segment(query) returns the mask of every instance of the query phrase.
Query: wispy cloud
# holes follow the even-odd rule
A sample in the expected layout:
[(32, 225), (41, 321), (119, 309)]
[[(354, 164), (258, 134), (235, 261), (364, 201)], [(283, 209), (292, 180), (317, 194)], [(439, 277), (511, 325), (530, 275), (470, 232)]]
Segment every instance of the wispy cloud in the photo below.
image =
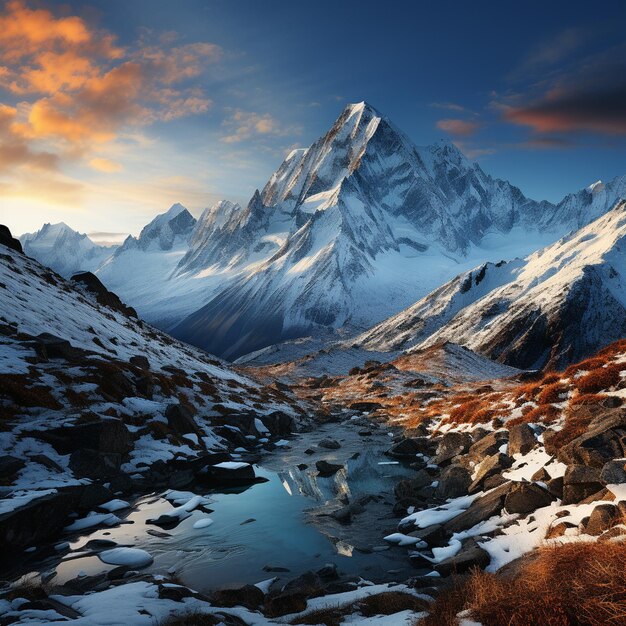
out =
[(437, 121), (436, 127), (454, 136), (465, 137), (473, 135), (477, 132), (481, 125), (479, 122), (461, 119), (442, 119)]
[(433, 102), (429, 104), (433, 108), (439, 109), (448, 110), (460, 113), (466, 111), (465, 107), (459, 104), (451, 102)]
[(284, 136), (292, 134), (299, 134), (300, 129), (296, 127), (284, 127), (273, 117), (268, 113), (260, 113), (252, 111), (245, 111), (240, 109), (236, 109), (231, 111), (230, 115), (223, 121), (222, 125), (227, 133), (221, 137), (221, 141), (232, 144), (264, 136)]

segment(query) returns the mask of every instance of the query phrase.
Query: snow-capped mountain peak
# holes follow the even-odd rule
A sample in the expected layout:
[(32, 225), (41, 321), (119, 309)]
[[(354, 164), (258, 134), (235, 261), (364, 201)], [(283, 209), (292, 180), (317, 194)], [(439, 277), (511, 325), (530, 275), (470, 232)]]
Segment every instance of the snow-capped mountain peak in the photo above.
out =
[(45, 223), (39, 231), (22, 235), (20, 240), (27, 255), (35, 258), (63, 276), (68, 277), (79, 271), (92, 271), (112, 253), (113, 248), (95, 244), (87, 235), (75, 231), (62, 221), (55, 224)]
[(132, 247), (137, 247), (143, 250), (150, 248), (157, 248), (161, 250), (171, 250), (179, 240), (188, 240), (196, 223), (195, 219), (184, 206), (178, 203), (171, 206), (169, 210), (157, 216), (143, 228), (138, 238), (129, 237), (117, 251), (117, 256)]

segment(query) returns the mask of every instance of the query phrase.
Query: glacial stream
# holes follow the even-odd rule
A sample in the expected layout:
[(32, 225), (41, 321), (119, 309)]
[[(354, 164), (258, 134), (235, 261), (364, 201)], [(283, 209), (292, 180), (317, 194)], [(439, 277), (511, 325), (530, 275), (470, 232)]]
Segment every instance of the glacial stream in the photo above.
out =
[[(396, 530), (398, 519), (392, 513), (394, 484), (413, 472), (407, 465), (393, 461), (384, 454), (391, 444), (390, 430), (366, 427), (372, 435), (359, 434), (365, 427), (347, 423), (325, 425), (310, 432), (295, 435), (286, 447), (264, 454), (255, 469), (257, 475), (268, 480), (245, 488), (217, 492), (195, 489), (195, 493), (208, 497), (207, 510), (196, 510), (175, 528), (163, 529), (146, 521), (172, 510), (172, 505), (160, 494), (143, 497), (132, 503), (133, 508), (116, 512), (122, 519), (121, 525), (71, 534), (55, 542), (69, 541), (69, 547), (45, 556), (25, 555), (22, 572), (43, 572), (55, 584), (62, 584), (73, 579), (100, 574), (116, 567), (102, 562), (91, 548), (96, 540), (114, 541), (117, 545), (140, 548), (149, 552), (155, 561), (143, 571), (173, 576), (181, 583), (201, 591), (234, 585), (259, 582), (277, 576), (283, 581), (333, 563), (344, 576), (361, 576), (377, 582), (405, 579), (415, 573), (406, 556), (406, 549), (389, 546), (382, 537)], [(349, 523), (341, 523), (329, 515), (349, 503), (360, 502), (362, 507)], [(329, 477), (319, 477), (314, 462), (321, 459), (345, 465), (344, 469)], [(339, 441), (341, 448), (332, 450), (317, 447), (318, 442), (329, 437)], [(208, 516), (212, 524), (202, 528), (194, 528), (194, 523)]]

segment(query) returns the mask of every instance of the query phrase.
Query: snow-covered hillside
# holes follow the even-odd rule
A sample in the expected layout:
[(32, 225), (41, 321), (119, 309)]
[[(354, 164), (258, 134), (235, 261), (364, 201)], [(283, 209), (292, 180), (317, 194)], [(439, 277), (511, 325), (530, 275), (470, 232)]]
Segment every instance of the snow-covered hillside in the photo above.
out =
[(25, 253), (67, 278), (79, 271), (94, 271), (113, 253), (114, 247), (96, 245), (86, 234), (78, 233), (62, 222), (55, 224), (44, 224), (40, 230), (34, 233), (26, 233), (19, 238), (23, 246)]
[(587, 356), (598, 348), (626, 335), (626, 202), (620, 202), (613, 209), (585, 227), (524, 259), (496, 265), (488, 264), (457, 277), (407, 309), (360, 335), (349, 344), (376, 351), (391, 351), (431, 345), (444, 341), (455, 341), (503, 362), (520, 367), (560, 367)]

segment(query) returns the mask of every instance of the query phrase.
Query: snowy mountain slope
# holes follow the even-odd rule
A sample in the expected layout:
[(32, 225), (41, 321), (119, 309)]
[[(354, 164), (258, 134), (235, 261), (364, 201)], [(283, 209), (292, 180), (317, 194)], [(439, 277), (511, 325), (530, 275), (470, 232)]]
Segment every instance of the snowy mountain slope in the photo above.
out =
[[(191, 343), (232, 359), (274, 344), (331, 329), (356, 334), (402, 310), (459, 274), (479, 265), (527, 255), (603, 214), (626, 192), (626, 176), (573, 194), (557, 205), (530, 200), (510, 183), (490, 177), (448, 141), (418, 148), (385, 117), (363, 102), (347, 106), (330, 130), (309, 148), (292, 151), (260, 192), (256, 191), (245, 209), (224, 200), (205, 211), (197, 223), (179, 204), (147, 226), (139, 239), (130, 238), (97, 272), (103, 282), (135, 307), (141, 316)], [(457, 298), (447, 312), (456, 311)]]
[(34, 233), (26, 233), (19, 238), (26, 254), (38, 260), (66, 278), (79, 271), (93, 271), (101, 265), (103, 261), (113, 253), (115, 247), (97, 245), (85, 234), (78, 233), (62, 222), (55, 224), (44, 224), (40, 230)]
[(197, 222), (186, 208), (179, 204), (175, 204), (166, 212), (155, 217), (149, 224), (144, 227), (137, 238), (129, 236), (119, 248), (95, 272), (104, 284), (119, 295), (125, 302), (134, 302), (140, 316), (163, 327), (167, 327), (167, 319), (185, 314), (179, 312), (179, 307), (184, 311), (191, 311), (201, 305), (202, 299), (197, 304), (189, 290), (185, 290), (186, 299), (180, 300), (176, 284), (168, 280), (180, 260), (186, 253)]
[[(292, 152), (248, 208), (232, 217), (224, 228), (229, 241), (212, 241), (215, 250), (222, 251), (246, 241), (247, 251), (236, 258), (249, 261), (250, 250), (274, 254), (255, 264), (248, 265), (199, 310), (171, 330), (178, 337), (230, 358), (325, 327), (366, 327), (442, 283), (463, 268), (471, 268), (477, 259), (499, 259), (504, 236), (514, 227), (530, 228), (550, 205), (529, 200), (507, 182), (492, 180), (448, 142), (418, 149), (385, 118), (364, 102), (348, 106), (328, 133), (308, 149)], [(536, 231), (534, 236), (516, 240), (524, 254), (536, 248), (542, 237), (557, 237)], [(222, 264), (232, 265), (231, 252), (222, 256)], [(490, 239), (486, 248), (478, 247), (488, 234)], [(182, 262), (179, 272), (191, 269)], [(212, 261), (220, 264), (215, 252)]]
[(524, 259), (496, 266), (487, 265), (454, 279), (408, 309), (357, 337), (350, 345), (376, 350), (418, 349), (446, 341), (455, 341), (499, 361), (518, 367), (560, 367), (585, 357), (600, 347), (624, 336), (626, 332), (626, 202), (620, 202), (610, 211), (587, 226)]

